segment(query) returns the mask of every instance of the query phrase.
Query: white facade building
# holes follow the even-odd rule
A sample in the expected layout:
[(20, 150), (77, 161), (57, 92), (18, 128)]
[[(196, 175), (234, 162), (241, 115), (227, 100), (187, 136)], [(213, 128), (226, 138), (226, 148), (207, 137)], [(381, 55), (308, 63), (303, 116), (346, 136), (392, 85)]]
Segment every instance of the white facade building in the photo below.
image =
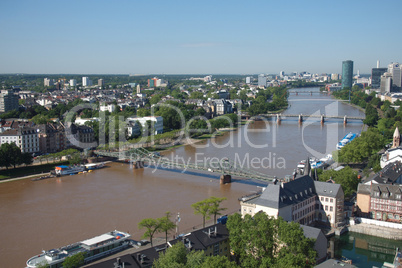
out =
[(39, 147), (39, 139), (38, 132), (36, 129), (30, 128), (21, 128), (19, 129), (12, 129), (4, 131), (0, 136), (0, 144), (7, 143), (14, 143), (20, 148), (22, 153), (32, 153), (39, 152), (40, 148)]
[(145, 117), (133, 117), (127, 118), (127, 121), (133, 122), (138, 121), (138, 123), (140, 123), (143, 129), (147, 127), (148, 127), (147, 122), (150, 121), (152, 122), (154, 130), (154, 133), (150, 133), (155, 135), (163, 133), (163, 117), (159, 116), (147, 116)]
[(115, 111), (116, 110), (116, 106), (113, 104), (102, 104), (99, 106), (99, 110), (102, 111), (109, 111), (111, 113)]
[(310, 224), (316, 221), (329, 224), (334, 227), (343, 222), (344, 218), (343, 208), (344, 204), (344, 194), (342, 188), (339, 184), (315, 181), (310, 176), (303, 176), (287, 183), (277, 184), (269, 184), (261, 196), (246, 200), (241, 202), (241, 212), (242, 216), (249, 214), (252, 216), (261, 211), (265, 212), (268, 215), (276, 218), (281, 217), (287, 221), (293, 221), (302, 224)]
[(92, 81), (88, 78), (90, 77), (82, 77), (82, 86), (92, 86)]
[(398, 63), (392, 63), (388, 65), (388, 72), (392, 75), (392, 79), (393, 85), (398, 86), (396, 87), (401, 87), (402, 78), (401, 65)]
[(69, 84), (71, 87), (75, 87), (77, 84), (77, 83), (76, 79), (70, 79)]

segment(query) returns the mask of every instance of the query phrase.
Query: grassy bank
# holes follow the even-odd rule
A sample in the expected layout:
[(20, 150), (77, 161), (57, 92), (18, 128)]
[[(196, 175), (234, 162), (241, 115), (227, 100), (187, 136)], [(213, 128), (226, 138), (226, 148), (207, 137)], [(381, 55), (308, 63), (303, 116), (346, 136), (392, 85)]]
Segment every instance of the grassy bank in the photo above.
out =
[(0, 170), (0, 180), (4, 180), (14, 178), (27, 176), (37, 174), (46, 173), (52, 171), (50, 170), (54, 170), (55, 166), (62, 165), (68, 165), (68, 161), (64, 161), (62, 162), (45, 164), (41, 165), (36, 165), (24, 167), (11, 168), (7, 169)]

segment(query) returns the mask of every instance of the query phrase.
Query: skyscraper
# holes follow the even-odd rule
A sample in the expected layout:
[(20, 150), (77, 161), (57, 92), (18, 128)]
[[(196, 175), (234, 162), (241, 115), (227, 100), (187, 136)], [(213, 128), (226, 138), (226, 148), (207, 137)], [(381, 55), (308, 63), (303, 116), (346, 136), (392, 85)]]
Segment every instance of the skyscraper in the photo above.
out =
[(345, 88), (350, 88), (352, 87), (353, 77), (353, 61), (349, 60), (347, 60), (342, 62), (342, 89)]
[(388, 65), (388, 72), (391, 73), (392, 77), (392, 81), (393, 85), (392, 86), (401, 88), (402, 76), (401, 67), (399, 63), (392, 63)]
[(264, 74), (260, 74), (258, 77), (258, 86), (261, 87), (266, 87), (267, 85), (267, 78)]
[(386, 71), (387, 73), (387, 68), (380, 68), (380, 63), (381, 62), (377, 61), (377, 68), (372, 68), (372, 73), (371, 77), (372, 81), (372, 88), (376, 89), (380, 88), (381, 82), (381, 77)]

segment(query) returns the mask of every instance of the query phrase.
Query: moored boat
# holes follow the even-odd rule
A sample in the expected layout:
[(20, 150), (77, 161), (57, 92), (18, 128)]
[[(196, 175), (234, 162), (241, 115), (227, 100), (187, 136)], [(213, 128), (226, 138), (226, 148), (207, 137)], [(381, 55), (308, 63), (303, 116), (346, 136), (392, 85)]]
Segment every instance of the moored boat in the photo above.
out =
[(349, 134), (345, 135), (345, 136), (341, 141), (337, 143), (336, 148), (338, 150), (342, 149), (343, 147), (349, 143), (359, 135), (356, 133), (352, 133), (350, 132)]
[(26, 263), (28, 268), (35, 268), (47, 264), (49, 268), (61, 267), (66, 257), (74, 255), (78, 253), (83, 253), (85, 256), (84, 262), (87, 263), (113, 253), (123, 250), (129, 246), (129, 239), (131, 235), (127, 233), (115, 230), (96, 237), (72, 244), (55, 249), (52, 249), (31, 257)]
[(70, 175), (76, 174), (85, 170), (85, 166), (80, 165), (68, 166), (62, 165), (60, 166), (56, 166), (55, 168), (55, 172), (57, 176)]

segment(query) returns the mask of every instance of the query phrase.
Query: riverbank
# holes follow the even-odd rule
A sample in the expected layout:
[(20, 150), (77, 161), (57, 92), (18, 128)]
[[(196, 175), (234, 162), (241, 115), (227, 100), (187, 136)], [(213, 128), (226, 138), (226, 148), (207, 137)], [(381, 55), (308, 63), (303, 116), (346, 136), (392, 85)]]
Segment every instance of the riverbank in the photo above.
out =
[(349, 226), (347, 231), (351, 232), (363, 234), (393, 240), (401, 240), (402, 242), (402, 233), (400, 229), (388, 228), (390, 227), (377, 226), (370, 224), (364, 223), (360, 223), (358, 224)]

